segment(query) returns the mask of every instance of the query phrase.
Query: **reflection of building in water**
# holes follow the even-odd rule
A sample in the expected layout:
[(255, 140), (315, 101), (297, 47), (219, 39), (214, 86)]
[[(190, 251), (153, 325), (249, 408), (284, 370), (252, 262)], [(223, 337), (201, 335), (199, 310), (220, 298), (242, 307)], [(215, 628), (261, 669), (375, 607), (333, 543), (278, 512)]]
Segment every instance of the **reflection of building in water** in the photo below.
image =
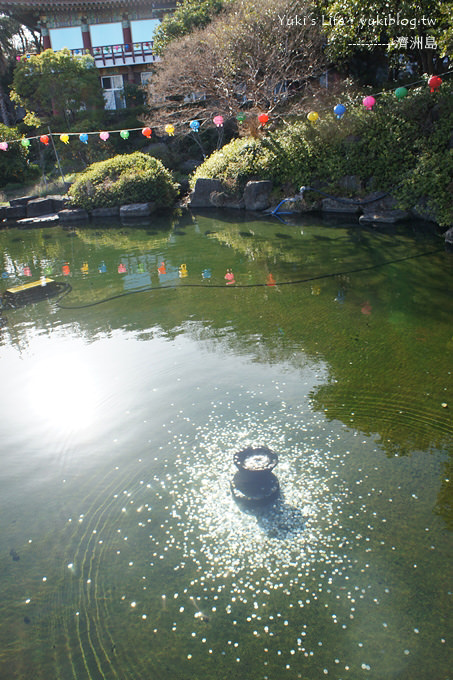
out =
[(138, 256), (132, 255), (125, 255), (120, 258), (122, 266), (126, 270), (121, 272), (123, 274), (122, 279), (125, 290), (133, 290), (151, 286), (152, 275), (158, 275), (159, 281), (161, 283), (178, 280), (179, 276), (179, 272), (178, 268), (164, 263), (164, 258), (159, 254), (143, 254)]

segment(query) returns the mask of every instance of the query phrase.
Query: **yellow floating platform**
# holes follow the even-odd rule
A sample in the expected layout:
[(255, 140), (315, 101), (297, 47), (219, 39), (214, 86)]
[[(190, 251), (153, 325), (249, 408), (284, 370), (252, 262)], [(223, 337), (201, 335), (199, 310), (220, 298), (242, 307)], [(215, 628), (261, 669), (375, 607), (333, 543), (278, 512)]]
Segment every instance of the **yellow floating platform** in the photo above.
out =
[(26, 291), (37, 287), (44, 286), (50, 283), (54, 283), (54, 280), (46, 277), (38, 281), (32, 282), (11, 288), (7, 288), (6, 292), (14, 295), (20, 292)]

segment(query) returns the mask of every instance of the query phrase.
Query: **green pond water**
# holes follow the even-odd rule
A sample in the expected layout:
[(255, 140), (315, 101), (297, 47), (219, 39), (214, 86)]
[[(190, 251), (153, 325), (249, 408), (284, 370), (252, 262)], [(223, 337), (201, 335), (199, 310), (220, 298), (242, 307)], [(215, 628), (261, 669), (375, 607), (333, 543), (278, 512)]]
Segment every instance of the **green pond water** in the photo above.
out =
[[(0, 337), (1, 414), (0, 533), (0, 678), (7, 680), (212, 680), (350, 679), (447, 680), (453, 677), (452, 481), (453, 473), (453, 256), (445, 251), (442, 239), (419, 225), (378, 230), (345, 223), (269, 218), (246, 221), (242, 216), (212, 213), (158, 219), (146, 225), (98, 224), (67, 230), (60, 228), (0, 230), (2, 290), (48, 277), (65, 285), (65, 296), (2, 311)], [(231, 499), (234, 452), (264, 445), (277, 452), (281, 498), (268, 508), (244, 510)]]

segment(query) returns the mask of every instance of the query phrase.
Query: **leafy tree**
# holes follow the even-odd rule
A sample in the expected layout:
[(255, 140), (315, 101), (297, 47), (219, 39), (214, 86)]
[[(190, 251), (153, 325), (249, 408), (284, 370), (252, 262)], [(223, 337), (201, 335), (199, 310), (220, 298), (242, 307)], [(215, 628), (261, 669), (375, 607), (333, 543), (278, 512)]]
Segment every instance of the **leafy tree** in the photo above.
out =
[(165, 16), (155, 33), (154, 44), (157, 53), (161, 54), (170, 42), (176, 39), (180, 38), (198, 28), (203, 28), (208, 25), (214, 16), (218, 14), (230, 0), (183, 0), (178, 3), (174, 13)]
[[(160, 108), (161, 118), (166, 106), (174, 117), (196, 115), (197, 111), (234, 114), (242, 108), (271, 112), (288, 108), (306, 86), (321, 73), (324, 67), (323, 37), (318, 25), (309, 22), (305, 25), (287, 23), (284, 17), (309, 14), (310, 9), (305, 3), (292, 0), (235, 0), (205, 28), (196, 30), (168, 45), (163, 60), (157, 64), (156, 73), (150, 84), (151, 104), (163, 102)], [(187, 101), (193, 98), (194, 93), (204, 96), (204, 101), (196, 100), (188, 111)]]
[(68, 123), (74, 120), (80, 110), (102, 108), (103, 102), (100, 81), (94, 65), (94, 59), (89, 55), (75, 58), (67, 48), (57, 52), (50, 49), (28, 59), (20, 61), (15, 70), (11, 98), (18, 104), (25, 107), (27, 111), (36, 114), (42, 122), (49, 121), (52, 117), (64, 115)]
[(356, 54), (387, 53), (397, 65), (401, 59), (416, 62), (421, 72), (434, 73), (441, 68), (441, 57), (452, 53), (453, 2), (444, 2), (440, 0), (420, 0), (416, 3), (406, 0), (321, 0), (317, 5), (321, 13), (322, 24), (328, 39), (328, 54), (334, 62), (344, 61)]

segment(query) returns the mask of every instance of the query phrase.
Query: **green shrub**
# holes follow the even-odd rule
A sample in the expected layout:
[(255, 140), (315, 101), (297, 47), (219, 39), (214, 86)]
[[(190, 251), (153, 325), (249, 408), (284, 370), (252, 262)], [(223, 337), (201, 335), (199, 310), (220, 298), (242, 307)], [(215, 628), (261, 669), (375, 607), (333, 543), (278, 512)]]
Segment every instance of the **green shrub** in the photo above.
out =
[(27, 161), (28, 151), (18, 142), (11, 143), (11, 140), (17, 139), (21, 136), (16, 128), (10, 128), (0, 123), (0, 141), (5, 141), (10, 144), (6, 152), (0, 150), (0, 187), (10, 183), (25, 182), (36, 177), (36, 173), (32, 170)]
[(69, 191), (73, 206), (89, 210), (101, 207), (111, 207), (124, 204), (153, 201), (160, 208), (170, 207), (174, 202), (177, 196), (177, 185), (173, 182), (171, 174), (159, 160), (140, 152), (135, 152), (131, 154), (118, 155), (110, 159), (92, 164), (87, 170), (79, 175)]

